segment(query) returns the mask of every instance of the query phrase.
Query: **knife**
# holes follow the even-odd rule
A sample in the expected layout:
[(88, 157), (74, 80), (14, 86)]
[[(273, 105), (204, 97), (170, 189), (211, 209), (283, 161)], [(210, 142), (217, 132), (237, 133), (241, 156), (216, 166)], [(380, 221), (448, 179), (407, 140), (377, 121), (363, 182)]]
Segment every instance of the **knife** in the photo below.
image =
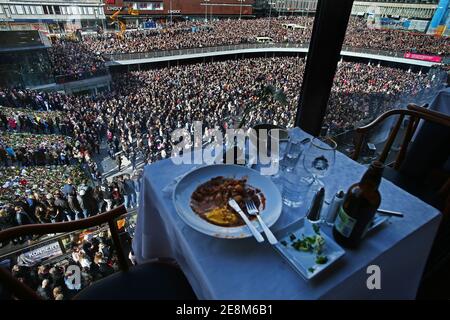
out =
[(240, 216), (242, 218), (249, 228), (253, 235), (256, 239), (259, 242), (263, 242), (264, 240), (263, 236), (260, 234), (251, 222), (246, 215), (239, 206), (237, 202), (233, 199), (230, 199), (228, 203)]

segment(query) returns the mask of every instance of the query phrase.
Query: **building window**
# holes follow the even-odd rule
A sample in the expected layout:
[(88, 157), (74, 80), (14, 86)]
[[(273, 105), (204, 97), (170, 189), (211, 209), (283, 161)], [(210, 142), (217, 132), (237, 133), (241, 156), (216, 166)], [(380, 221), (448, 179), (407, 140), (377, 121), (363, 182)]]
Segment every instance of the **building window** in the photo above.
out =
[(35, 9), (36, 9), (36, 13), (39, 14), (43, 14), (44, 13), (43, 10), (42, 6), (36, 6)]
[(22, 5), (15, 5), (15, 7), (18, 15), (19, 14), (24, 14), (24, 11)]
[(104, 14), (103, 7), (99, 7), (99, 14), (102, 15)]
[(3, 5), (0, 5), (0, 13), (4, 13)]
[(48, 6), (43, 6), (43, 10), (44, 14), (48, 15), (49, 13), (49, 11)]
[(67, 13), (66, 7), (65, 6), (61, 6), (61, 13), (64, 15), (68, 14)]
[(30, 14), (34, 14), (32, 15), (36, 14), (36, 11), (35, 6), (30, 6)]
[(93, 7), (88, 7), (88, 12), (91, 16), (92, 15), (94, 14), (93, 9)]
[(60, 6), (55, 6), (53, 7), (54, 9), (55, 14), (60, 15), (61, 13), (61, 11)]
[(78, 7), (74, 6), (73, 5), (72, 10), (73, 14), (80, 14), (79, 9)]
[(10, 5), (10, 10), (11, 14), (16, 14), (16, 9), (14, 5)]
[(29, 6), (24, 6), (24, 8), (25, 14), (29, 15), (31, 13), (30, 8)]
[(87, 7), (80, 7), (80, 13), (87, 15), (88, 14), (87, 9)]

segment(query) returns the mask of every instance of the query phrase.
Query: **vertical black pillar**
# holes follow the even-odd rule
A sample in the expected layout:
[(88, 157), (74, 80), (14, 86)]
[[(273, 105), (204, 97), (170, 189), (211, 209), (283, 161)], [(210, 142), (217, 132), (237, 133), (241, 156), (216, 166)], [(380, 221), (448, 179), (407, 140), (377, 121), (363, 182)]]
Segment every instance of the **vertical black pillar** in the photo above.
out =
[(319, 135), (331, 90), (335, 73), (346, 31), (347, 26), (353, 3), (353, 0), (319, 0), (317, 6), (313, 28), (307, 58), (306, 67), (299, 100), (295, 124), (307, 132), (315, 136)]

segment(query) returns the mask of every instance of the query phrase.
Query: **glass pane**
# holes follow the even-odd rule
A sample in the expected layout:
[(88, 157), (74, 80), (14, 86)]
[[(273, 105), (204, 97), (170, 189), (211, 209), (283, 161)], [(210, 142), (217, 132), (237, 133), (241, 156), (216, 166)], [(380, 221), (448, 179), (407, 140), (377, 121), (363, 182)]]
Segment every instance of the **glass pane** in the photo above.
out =
[(15, 5), (16, 10), (17, 14), (24, 14), (24, 11), (23, 6), (19, 5)]
[[(370, 122), (386, 111), (397, 108), (405, 108), (410, 103), (422, 104), (429, 103), (435, 94), (443, 87), (447, 74), (436, 65), (430, 68), (434, 64), (429, 61), (439, 61), (450, 52), (447, 38), (425, 34), (429, 21), (404, 17), (408, 15), (428, 14), (427, 19), (432, 19), (424, 8), (414, 8), (415, 12), (403, 9), (402, 5), (391, 3), (378, 7), (374, 4), (364, 4), (355, 2), (347, 30), (343, 49), (351, 54), (341, 56), (335, 77), (327, 112), (324, 122), (324, 132), (328, 128), (330, 134), (337, 136), (344, 142), (340, 145), (347, 151), (352, 152), (354, 129)], [(390, 126), (373, 133), (373, 142), (379, 147), (386, 139)]]

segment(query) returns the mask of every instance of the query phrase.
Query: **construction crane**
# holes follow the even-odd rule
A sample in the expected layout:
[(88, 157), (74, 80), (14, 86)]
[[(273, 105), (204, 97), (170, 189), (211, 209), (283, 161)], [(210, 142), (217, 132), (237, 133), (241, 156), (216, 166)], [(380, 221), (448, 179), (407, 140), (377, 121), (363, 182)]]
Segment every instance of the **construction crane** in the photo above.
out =
[(117, 10), (114, 14), (109, 17), (112, 21), (110, 25), (114, 25), (115, 24), (119, 25), (120, 30), (117, 34), (118, 39), (123, 39), (124, 36), (123, 36), (126, 30), (126, 24), (122, 19), (121, 20), (119, 14), (120, 16), (121, 11), (127, 8), (127, 14), (135, 16), (139, 15), (139, 10), (133, 8), (131, 4), (129, 4), (128, 7), (124, 6)]

